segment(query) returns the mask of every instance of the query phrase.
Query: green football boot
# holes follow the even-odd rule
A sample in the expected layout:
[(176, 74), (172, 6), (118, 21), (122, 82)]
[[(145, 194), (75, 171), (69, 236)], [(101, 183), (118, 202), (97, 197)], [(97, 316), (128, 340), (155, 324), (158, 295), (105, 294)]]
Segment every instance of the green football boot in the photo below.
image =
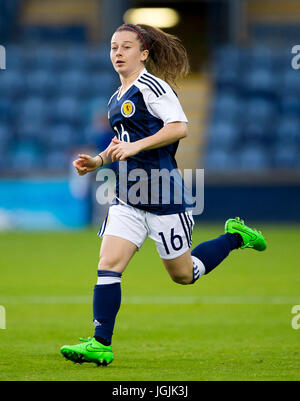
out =
[(252, 248), (258, 251), (263, 251), (267, 248), (267, 244), (261, 232), (251, 228), (245, 225), (243, 220), (238, 217), (234, 218), (228, 219), (225, 224), (225, 233), (237, 233), (241, 235), (243, 243), (240, 249)]
[(89, 338), (82, 338), (78, 339), (83, 342), (76, 345), (65, 345), (61, 347), (60, 351), (65, 358), (74, 362), (78, 363), (89, 362), (93, 362), (99, 365), (103, 365), (105, 366), (109, 364), (113, 361), (113, 357), (112, 346), (106, 346), (95, 340), (95, 338)]

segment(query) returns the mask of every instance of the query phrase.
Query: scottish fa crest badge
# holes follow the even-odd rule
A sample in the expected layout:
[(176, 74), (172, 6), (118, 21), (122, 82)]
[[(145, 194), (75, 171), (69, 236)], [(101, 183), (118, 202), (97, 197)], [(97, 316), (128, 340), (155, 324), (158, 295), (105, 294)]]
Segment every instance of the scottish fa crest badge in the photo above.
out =
[(133, 102), (129, 100), (125, 100), (122, 105), (121, 108), (121, 112), (124, 117), (128, 118), (132, 116), (135, 112), (135, 106)]

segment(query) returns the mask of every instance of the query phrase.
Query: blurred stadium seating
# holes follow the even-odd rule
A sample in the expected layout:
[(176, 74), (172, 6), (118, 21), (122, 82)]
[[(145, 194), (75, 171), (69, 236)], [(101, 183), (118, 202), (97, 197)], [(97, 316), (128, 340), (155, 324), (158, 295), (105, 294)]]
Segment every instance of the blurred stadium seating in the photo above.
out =
[[(103, 114), (107, 100), (118, 83), (112, 69), (106, 48), (90, 48), (77, 43), (62, 47), (57, 44), (37, 47), (9, 46), (7, 50), (8, 69), (0, 73), (0, 148), (3, 156), (0, 165), (0, 170), (4, 172), (7, 167), (19, 170), (24, 164), (26, 172), (32, 169), (62, 171), (67, 168), (67, 156), (74, 147), (91, 145), (90, 126), (95, 102), (100, 103)], [(259, 46), (244, 48), (228, 45), (218, 49), (213, 57), (215, 87), (210, 121), (207, 128), (208, 138), (206, 153), (206, 168), (213, 171), (234, 169), (251, 170), (300, 167), (300, 86), (297, 71), (293, 70), (285, 52)], [(42, 162), (44, 156), (47, 163)]]
[(67, 171), (69, 155), (72, 149), (87, 145), (95, 145), (88, 134), (93, 117), (95, 103), (101, 104), (100, 112), (106, 113), (105, 107), (112, 92), (118, 84), (116, 75), (112, 70), (109, 54), (106, 48), (92, 48), (76, 44), (60, 46), (56, 44), (26, 48), (22, 46), (11, 45), (7, 47), (7, 70), (0, 72), (0, 147), (2, 156), (0, 164), (0, 171), (30, 172), (37, 169), (41, 172), (48, 171)]
[(291, 56), (286, 55), (286, 49), (257, 46), (243, 48), (232, 45), (227, 45), (217, 49), (213, 58), (214, 67), (213, 72), (213, 77), (215, 84), (214, 99), (211, 106), (211, 117), (207, 128), (208, 140), (206, 152), (206, 168), (212, 171), (229, 171), (234, 170), (249, 171), (273, 169), (300, 168), (300, 87), (299, 72), (291, 68)]

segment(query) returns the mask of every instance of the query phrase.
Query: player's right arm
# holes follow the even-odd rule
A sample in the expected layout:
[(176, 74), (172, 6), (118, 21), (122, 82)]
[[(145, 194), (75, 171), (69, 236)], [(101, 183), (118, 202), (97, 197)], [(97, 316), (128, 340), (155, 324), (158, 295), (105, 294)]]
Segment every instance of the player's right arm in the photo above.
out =
[(105, 165), (112, 163), (112, 161), (111, 156), (107, 156), (107, 152), (114, 144), (112, 141), (110, 144), (104, 151), (93, 157), (89, 155), (85, 154), (79, 154), (77, 159), (73, 161), (73, 165), (77, 171), (78, 175), (84, 175), (89, 172), (91, 172)]

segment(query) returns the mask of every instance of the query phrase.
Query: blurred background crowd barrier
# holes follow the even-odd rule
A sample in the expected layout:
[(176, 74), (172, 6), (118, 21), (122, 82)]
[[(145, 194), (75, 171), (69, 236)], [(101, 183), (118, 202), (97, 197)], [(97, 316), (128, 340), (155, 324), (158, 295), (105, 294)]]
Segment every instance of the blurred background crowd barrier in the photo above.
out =
[(105, 210), (97, 204), (95, 196), (97, 185), (95, 174), (88, 177), (78, 177), (73, 170), (72, 161), (79, 152), (97, 153), (107, 146), (113, 136), (107, 120), (107, 101), (119, 85), (117, 74), (113, 71), (109, 57), (110, 38), (115, 29), (124, 22), (156, 24), (167, 32), (179, 35), (187, 49), (191, 64), (191, 74), (181, 85), (178, 94), (189, 120), (190, 136), (181, 143), (178, 153), (179, 168), (205, 168), (205, 209), (199, 220), (217, 220), (238, 214), (253, 220), (284, 221), (300, 221), (300, 72), (293, 63), (292, 47), (300, 43), (300, 3), (296, 0), (240, 0), (196, 1), (72, 0), (0, 0), (0, 45), (4, 46), (6, 63), (0, 74), (0, 229), (57, 229), (86, 227), (90, 224), (99, 224)]

